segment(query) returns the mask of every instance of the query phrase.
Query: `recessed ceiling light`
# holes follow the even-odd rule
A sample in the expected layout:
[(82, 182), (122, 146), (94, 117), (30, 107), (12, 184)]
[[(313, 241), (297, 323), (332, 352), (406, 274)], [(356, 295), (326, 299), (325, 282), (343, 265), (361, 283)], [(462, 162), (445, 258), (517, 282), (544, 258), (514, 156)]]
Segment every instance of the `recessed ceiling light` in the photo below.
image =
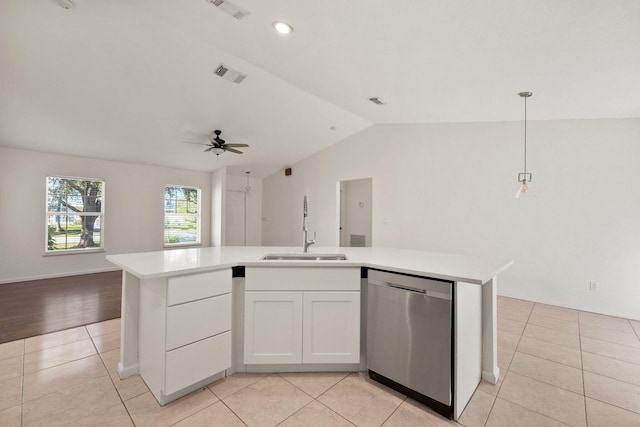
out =
[(293, 27), (290, 25), (284, 22), (280, 21), (275, 21), (273, 24), (274, 27), (279, 33), (286, 34), (293, 32)]

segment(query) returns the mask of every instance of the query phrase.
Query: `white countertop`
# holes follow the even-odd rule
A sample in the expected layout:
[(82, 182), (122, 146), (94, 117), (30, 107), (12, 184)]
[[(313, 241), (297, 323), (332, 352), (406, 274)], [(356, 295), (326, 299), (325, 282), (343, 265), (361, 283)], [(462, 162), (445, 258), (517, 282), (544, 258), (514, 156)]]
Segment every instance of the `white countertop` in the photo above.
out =
[(237, 266), (256, 267), (292, 267), (325, 266), (368, 267), (448, 280), (480, 284), (485, 283), (512, 265), (514, 260), (391, 248), (310, 247), (309, 253), (325, 254), (330, 253), (338, 253), (346, 255), (347, 261), (260, 260), (264, 255), (276, 253), (302, 253), (301, 247), (234, 247), (230, 246), (181, 249), (173, 249), (162, 251), (112, 255), (106, 256), (107, 260), (141, 279), (168, 277), (199, 272), (210, 271)]

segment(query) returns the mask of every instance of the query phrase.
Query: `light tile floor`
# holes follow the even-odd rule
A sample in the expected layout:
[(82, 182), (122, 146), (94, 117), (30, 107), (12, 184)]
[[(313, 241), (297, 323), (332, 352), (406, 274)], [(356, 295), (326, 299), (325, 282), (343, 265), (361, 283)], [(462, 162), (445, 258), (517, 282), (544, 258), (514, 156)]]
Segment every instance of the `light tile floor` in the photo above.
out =
[(502, 374), (498, 384), (481, 383), (458, 423), (443, 418), (408, 398), (372, 381), (364, 373), (315, 373), (235, 374), (163, 407), (159, 406), (139, 376), (120, 381), (116, 371), (119, 355), (119, 319), (17, 341), (0, 344), (0, 426), (172, 426), (382, 426), (579, 426), (640, 426), (640, 322), (518, 300), (498, 297), (498, 361)]

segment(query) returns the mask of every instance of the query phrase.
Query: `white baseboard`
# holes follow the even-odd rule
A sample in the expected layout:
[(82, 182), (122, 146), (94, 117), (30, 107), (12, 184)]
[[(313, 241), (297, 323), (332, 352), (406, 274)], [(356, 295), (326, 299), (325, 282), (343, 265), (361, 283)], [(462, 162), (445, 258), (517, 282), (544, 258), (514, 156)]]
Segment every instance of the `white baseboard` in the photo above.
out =
[(490, 383), (495, 385), (498, 381), (500, 376), (500, 368), (496, 367), (494, 372), (486, 371), (482, 371), (482, 379)]
[(592, 313), (635, 320), (640, 321), (640, 314), (634, 313), (627, 313), (613, 312), (605, 310), (595, 310), (591, 308), (584, 307), (574, 304), (569, 304), (548, 299), (538, 300), (533, 300), (521, 295), (502, 292), (498, 292), (498, 296), (500, 296), (528, 301), (538, 303), (573, 309)]
[(122, 268), (114, 267), (112, 268), (103, 268), (91, 270), (78, 271), (72, 272), (66, 272), (47, 274), (32, 276), (13, 278), (4, 279), (0, 279), (0, 284), (23, 282), (28, 281), (50, 279), (75, 276), (80, 275), (100, 273), (118, 271)]
[(139, 368), (137, 364), (125, 367), (123, 367), (122, 362), (118, 362), (117, 369), (120, 379), (125, 379), (133, 375), (135, 375), (139, 374)]

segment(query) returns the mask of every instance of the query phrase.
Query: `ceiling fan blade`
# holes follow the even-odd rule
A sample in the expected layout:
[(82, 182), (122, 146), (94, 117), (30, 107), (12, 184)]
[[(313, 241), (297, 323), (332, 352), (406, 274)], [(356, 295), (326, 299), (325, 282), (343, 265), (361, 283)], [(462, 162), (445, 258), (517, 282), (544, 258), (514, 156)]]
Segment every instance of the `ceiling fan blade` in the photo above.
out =
[(210, 147), (204, 150), (204, 152), (208, 152), (214, 149), (215, 148), (217, 147), (211, 146)]
[(226, 152), (227, 151), (238, 154), (242, 154), (244, 153), (240, 151), (232, 148), (227, 147), (229, 146), (224, 146)]
[(209, 146), (211, 144), (207, 143), (201, 143), (189, 141), (181, 141), (181, 143), (185, 143), (197, 145)]
[(233, 144), (225, 144), (226, 147), (249, 147), (249, 145), (245, 144), (237, 144), (231, 143)]

